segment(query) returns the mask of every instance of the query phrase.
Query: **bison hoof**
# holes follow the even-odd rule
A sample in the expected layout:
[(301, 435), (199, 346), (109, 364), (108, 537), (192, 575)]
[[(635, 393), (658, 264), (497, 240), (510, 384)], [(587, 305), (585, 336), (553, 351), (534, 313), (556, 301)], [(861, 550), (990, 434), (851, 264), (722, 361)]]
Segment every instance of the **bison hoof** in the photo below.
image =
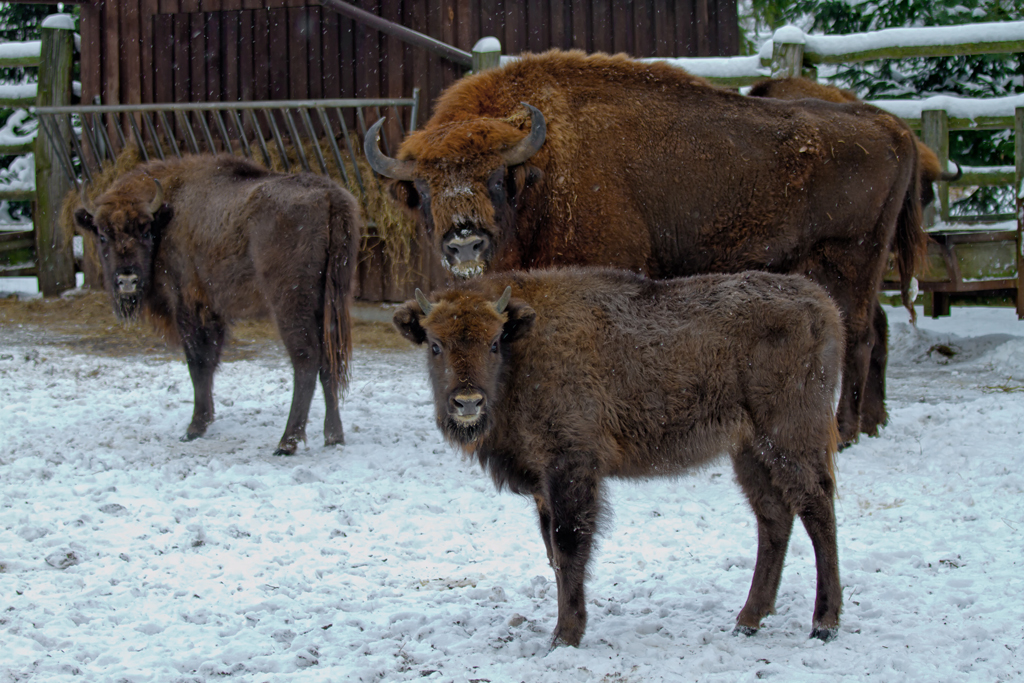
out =
[(736, 636), (741, 635), (747, 636), (749, 637), (755, 635), (759, 629), (757, 628), (739, 624), (738, 624), (733, 628), (732, 634)]
[(582, 637), (582, 633), (573, 635), (564, 633), (561, 629), (557, 629), (553, 635), (549, 649), (549, 652), (559, 647), (567, 646), (572, 647), (578, 647)]
[(336, 436), (325, 436), (325, 441), (324, 445), (327, 446), (344, 445), (344, 435), (340, 434)]
[(838, 634), (838, 626), (828, 627), (829, 628), (818, 626), (813, 628), (809, 638), (816, 638), (826, 643), (834, 639)]
[(274, 451), (273, 455), (278, 456), (290, 456), (295, 454), (296, 448), (295, 444), (288, 446), (280, 446)]
[(180, 442), (189, 442), (199, 438), (203, 436), (204, 432), (194, 432), (190, 429), (185, 435), (180, 438)]

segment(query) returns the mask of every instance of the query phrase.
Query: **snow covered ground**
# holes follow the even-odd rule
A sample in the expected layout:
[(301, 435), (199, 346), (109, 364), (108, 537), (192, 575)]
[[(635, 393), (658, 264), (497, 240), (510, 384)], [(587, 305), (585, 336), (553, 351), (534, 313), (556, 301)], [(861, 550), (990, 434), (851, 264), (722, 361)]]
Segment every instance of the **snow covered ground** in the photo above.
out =
[(954, 308), (953, 317), (909, 327), (905, 313), (890, 308), (889, 423), (879, 438), (866, 439), (839, 454), (837, 514), (845, 607), (839, 637), (828, 645), (808, 638), (815, 580), (811, 544), (799, 524), (794, 532), (775, 614), (753, 638), (730, 635), (748, 589), (756, 550), (755, 525), (725, 462), (680, 479), (612, 483), (607, 490), (612, 515), (594, 556), (588, 588), (590, 623), (580, 648), (547, 649), (556, 611), (554, 583), (535, 524), (532, 502), (494, 489), (488, 477), (445, 445), (435, 430), (421, 352), (357, 349), (351, 387), (343, 409), (347, 445), (322, 447), (322, 405), (315, 399), (307, 446), (288, 459), (270, 455), (283, 429), (290, 395), (290, 368), (280, 352), (226, 364), (216, 378), (217, 417), (204, 440), (179, 442), (191, 414), (192, 391), (184, 363), (146, 355), (118, 359), (77, 353), (46, 343), (30, 328), (0, 329), (0, 682), (31, 681), (505, 681), (534, 683), (700, 681), (1007, 681), (1024, 679), (1024, 328), (1011, 310)]

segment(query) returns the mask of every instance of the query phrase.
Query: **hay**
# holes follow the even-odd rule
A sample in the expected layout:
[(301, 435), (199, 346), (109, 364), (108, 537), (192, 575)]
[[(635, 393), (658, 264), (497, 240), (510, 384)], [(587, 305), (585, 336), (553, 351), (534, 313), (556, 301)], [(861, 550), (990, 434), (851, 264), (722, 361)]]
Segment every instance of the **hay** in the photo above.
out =
[[(404, 283), (413, 271), (409, 268), (416, 231), (415, 221), (395, 204), (389, 195), (384, 183), (374, 173), (363, 156), (361, 140), (354, 135), (351, 141), (363, 186), (359, 188), (352, 162), (342, 140), (338, 142), (344, 167), (351, 184), (345, 183), (328, 140), (324, 138), (318, 141), (330, 178), (343, 187), (347, 187), (361, 204), (366, 225), (374, 230), (371, 235), (367, 230), (361, 237), (362, 257), (366, 258), (367, 240), (373, 237), (380, 241), (393, 280)], [(118, 177), (144, 162), (136, 145), (128, 145), (114, 162), (105, 161), (100, 173), (86, 189), (88, 200), (93, 201), (110, 187)], [(81, 205), (79, 194), (72, 190), (63, 199), (59, 220), (68, 243), (76, 232), (73, 214)], [(285, 172), (285, 166), (276, 145), (268, 145), (271, 171)], [(304, 140), (302, 148), (310, 167), (319, 174), (320, 168), (311, 140)], [(288, 145), (287, 158), (292, 172), (303, 169), (295, 146)], [(95, 249), (86, 248), (84, 255), (96, 272), (100, 271)], [(265, 166), (261, 152), (255, 146), (252, 150), (254, 162)], [(159, 158), (154, 148), (148, 147), (147, 152), (151, 160)]]
[[(124, 323), (117, 320), (112, 310), (110, 298), (105, 292), (87, 291), (77, 295), (51, 298), (0, 297), (0, 341), (11, 346), (23, 343), (32, 346), (56, 346), (88, 354), (118, 358), (127, 355), (142, 354), (165, 360), (180, 360), (181, 350), (170, 344), (150, 325), (142, 322)], [(264, 357), (287, 358), (273, 322), (266, 320), (244, 320), (232, 325), (222, 359), (226, 362)], [(357, 349), (388, 352), (409, 350), (411, 346), (389, 323), (367, 320), (358, 310), (377, 311), (378, 307), (356, 303), (353, 307), (353, 344)]]

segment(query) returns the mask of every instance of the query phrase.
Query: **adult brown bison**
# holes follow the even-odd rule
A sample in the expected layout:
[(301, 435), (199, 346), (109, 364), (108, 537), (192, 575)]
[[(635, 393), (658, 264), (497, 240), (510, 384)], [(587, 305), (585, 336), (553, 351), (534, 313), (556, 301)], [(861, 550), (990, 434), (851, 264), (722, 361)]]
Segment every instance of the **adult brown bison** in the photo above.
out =
[(144, 313), (168, 338), (182, 343), (194, 389), (194, 413), (183, 440), (201, 437), (214, 417), (213, 378), (231, 322), (271, 314), (293, 365), (294, 383), (290, 414), (276, 454), (294, 454), (299, 440), (305, 440), (305, 427), (318, 373), (327, 404), (324, 431), (326, 445), (344, 443), (338, 401), (346, 385), (351, 346), (349, 303), (361, 228), (359, 207), (351, 195), (329, 180), (312, 174), (288, 175), (274, 173), (241, 158), (225, 155), (149, 162), (120, 178), (94, 202), (76, 211), (75, 219), (80, 228), (96, 236), (105, 279), (117, 316), (126, 320)]
[(377, 128), (369, 129), (363, 145), (375, 170), (394, 179), (392, 192), (408, 208), (418, 212), (432, 232), (445, 264), (457, 275), (559, 264), (594, 264), (630, 269), (658, 278), (707, 272), (731, 272), (753, 269), (805, 274), (826, 288), (844, 314), (848, 345), (839, 420), (843, 442), (854, 441), (861, 430), (874, 431), (878, 425), (862, 424), (861, 409), (872, 344), (872, 312), (891, 243), (896, 246), (907, 290), (922, 241), (916, 149), (913, 133), (897, 118), (863, 103), (794, 102), (740, 96), (664, 63), (642, 63), (623, 56), (554, 51), (523, 57), (503, 67), (460, 80), (442, 95), (428, 124), (404, 140), (396, 160), (383, 156), (376, 144)]
[(611, 476), (636, 478), (676, 474), (729, 452), (737, 477), (758, 519), (758, 551), (750, 593), (737, 621), (736, 631), (752, 634), (773, 610), (794, 517), (800, 515), (815, 550), (817, 579), (812, 636), (827, 640), (837, 633), (841, 605), (831, 464), (838, 436), (835, 415), (844, 351), (843, 326), (837, 309), (823, 290), (803, 277), (756, 272), (656, 281), (618, 269), (568, 269), (490, 274), (436, 295), (432, 303), (421, 294), (395, 311), (394, 324), (410, 341), (425, 345), (438, 425), (448, 442), (475, 456), (497, 485), (535, 498), (543, 540), (558, 583), (558, 618), (552, 644), (578, 645), (586, 624), (584, 577), (601, 509), (602, 479)]

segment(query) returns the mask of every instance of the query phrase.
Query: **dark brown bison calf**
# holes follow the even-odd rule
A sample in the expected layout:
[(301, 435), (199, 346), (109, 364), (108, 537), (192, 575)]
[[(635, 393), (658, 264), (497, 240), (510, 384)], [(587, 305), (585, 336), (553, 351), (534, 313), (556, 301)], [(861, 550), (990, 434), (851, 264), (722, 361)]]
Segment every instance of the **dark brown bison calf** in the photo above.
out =
[(552, 644), (578, 645), (586, 625), (584, 579), (602, 503), (601, 484), (606, 476), (637, 478), (679, 473), (727, 452), (758, 522), (758, 553), (750, 592), (735, 626), (739, 633), (754, 634), (763, 617), (773, 612), (794, 515), (799, 515), (813, 543), (818, 573), (812, 635), (826, 641), (837, 633), (841, 603), (836, 538), (832, 460), (838, 439), (835, 410), (839, 395), (844, 343), (840, 313), (822, 289), (802, 277), (754, 272), (656, 281), (623, 271), (590, 268), (492, 274), (435, 295), (433, 303), (421, 294), (395, 311), (394, 324), (412, 342), (426, 345), (438, 427), (449, 442), (477, 458), (499, 487), (535, 497), (542, 535), (558, 584), (558, 618)]
[(271, 315), (294, 367), (293, 397), (287, 424), (275, 454), (291, 455), (304, 435), (318, 374), (327, 403), (324, 429), (326, 445), (344, 443), (338, 396), (345, 388), (351, 349), (349, 306), (361, 228), (360, 210), (353, 196), (328, 179), (311, 174), (289, 175), (274, 173), (239, 157), (205, 155), (148, 163), (121, 177), (93, 205), (87, 201), (74, 215), (79, 228), (96, 236), (105, 279), (118, 317), (129, 320), (144, 313), (169, 339), (182, 343), (194, 389), (194, 413), (183, 440), (201, 437), (214, 417), (213, 380), (230, 324), (235, 320)]

